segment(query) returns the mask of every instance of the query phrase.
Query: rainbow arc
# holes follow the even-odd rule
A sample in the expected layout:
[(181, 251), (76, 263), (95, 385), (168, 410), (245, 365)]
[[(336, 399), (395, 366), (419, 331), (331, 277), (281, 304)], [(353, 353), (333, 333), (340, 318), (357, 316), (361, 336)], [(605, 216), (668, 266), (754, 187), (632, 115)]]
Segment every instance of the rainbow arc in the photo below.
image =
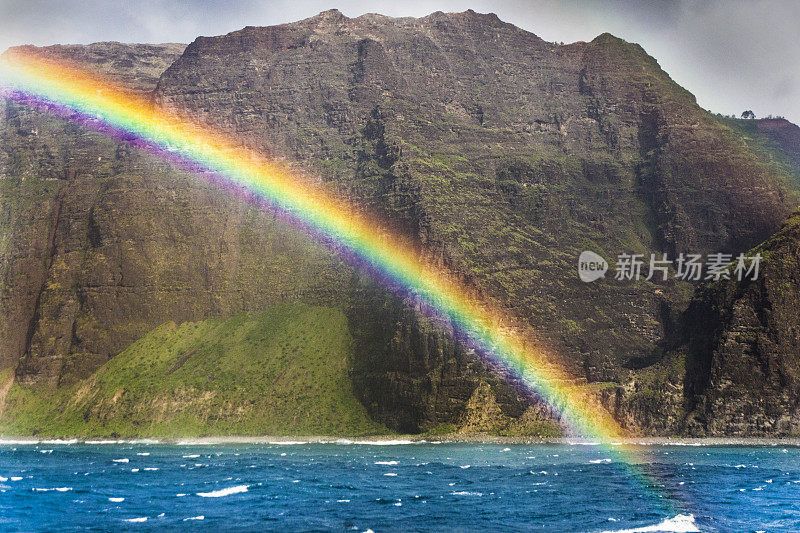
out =
[[(638, 476), (643, 461), (631, 447), (617, 445), (627, 435), (597, 400), (564, 371), (557, 358), (526, 335), (524, 326), (519, 326), (500, 309), (482, 301), (445, 270), (430, 263), (415, 245), (389, 231), (384, 225), (278, 161), (270, 160), (243, 146), (232, 137), (181, 117), (140, 96), (79, 68), (16, 49), (8, 52), (0, 60), (0, 90), (9, 98), (58, 111), (89, 126), (135, 138), (138, 144), (192, 167), (204, 170), (214, 182), (252, 196), (283, 212), (292, 221), (320, 238), (331, 242), (347, 257), (363, 266), (391, 287), (415, 298), (431, 312), (451, 324), (459, 337), (486, 360), (519, 378), (558, 415), (569, 433), (603, 444)], [(643, 483), (650, 488), (660, 485), (651, 480)]]

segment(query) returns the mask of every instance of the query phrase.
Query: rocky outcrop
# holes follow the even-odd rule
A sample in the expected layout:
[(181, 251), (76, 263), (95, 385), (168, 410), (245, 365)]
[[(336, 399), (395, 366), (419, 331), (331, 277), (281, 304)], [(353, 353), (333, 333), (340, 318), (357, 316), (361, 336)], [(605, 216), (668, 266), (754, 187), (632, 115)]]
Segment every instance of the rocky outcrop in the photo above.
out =
[(795, 188), (800, 187), (800, 127), (783, 118), (745, 119), (738, 119), (721, 115), (716, 115), (716, 120), (735, 131), (757, 153), (764, 159), (769, 161), (772, 166), (779, 169), (779, 173), (788, 176), (791, 186)]
[(115, 83), (144, 94), (149, 94), (155, 87), (162, 73), (184, 52), (186, 45), (178, 43), (156, 44), (125, 44), (117, 42), (99, 42), (87, 45), (56, 45), (45, 47), (22, 46), (10, 49), (7, 53), (23, 52), (28, 53), (32, 52), (53, 60), (75, 65), (106, 77)]
[(452, 327), (426, 312), (413, 302), (395, 297), (368, 279), (360, 278), (354, 281), (348, 312), (350, 326), (354, 341), (351, 375), (355, 392), (375, 420), (402, 431), (412, 433), (431, 430), (444, 425), (460, 426), (465, 423), (465, 412), (479, 388), (483, 392), (479, 397), (490, 396), (498, 417), (486, 416), (494, 424), (519, 418), (536, 399), (520, 383), (490, 368), (454, 339)]
[(800, 126), (794, 124), (783, 118), (767, 118), (743, 122), (753, 122), (758, 132), (769, 139), (778, 146), (783, 153), (794, 165), (796, 169), (800, 172)]
[(685, 315), (686, 342), (687, 432), (692, 434), (721, 435), (800, 435), (800, 214), (794, 214), (776, 235), (747, 255), (761, 254), (763, 258), (758, 279), (723, 280), (700, 289)]

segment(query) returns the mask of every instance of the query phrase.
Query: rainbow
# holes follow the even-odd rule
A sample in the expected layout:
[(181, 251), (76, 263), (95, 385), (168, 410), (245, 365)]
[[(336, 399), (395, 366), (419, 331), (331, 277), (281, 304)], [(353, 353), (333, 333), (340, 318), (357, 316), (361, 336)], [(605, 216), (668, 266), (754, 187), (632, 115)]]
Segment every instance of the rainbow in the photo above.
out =
[[(265, 158), (229, 136), (183, 118), (138, 95), (77, 67), (47, 59), (21, 49), (5, 52), (0, 61), (0, 90), (7, 97), (80, 117), (84, 123), (134, 138), (141, 144), (213, 175), (211, 179), (266, 202), (315, 235), (335, 243), (336, 249), (355, 259), (395, 289), (413, 297), (433, 313), (451, 324), (459, 337), (490, 363), (516, 376), (557, 413), (568, 432), (586, 439), (602, 443), (638, 476), (642, 476), (639, 466), (647, 461), (636, 457), (633, 448), (619, 443), (627, 436), (610, 415), (564, 371), (556, 359), (525, 333), (526, 328), (510, 319), (502, 311), (479, 299), (450, 273), (428, 262), (413, 244), (390, 232), (378, 221), (336, 197), (324, 188), (279, 162)], [(653, 489), (661, 484), (648, 479), (643, 484)]]

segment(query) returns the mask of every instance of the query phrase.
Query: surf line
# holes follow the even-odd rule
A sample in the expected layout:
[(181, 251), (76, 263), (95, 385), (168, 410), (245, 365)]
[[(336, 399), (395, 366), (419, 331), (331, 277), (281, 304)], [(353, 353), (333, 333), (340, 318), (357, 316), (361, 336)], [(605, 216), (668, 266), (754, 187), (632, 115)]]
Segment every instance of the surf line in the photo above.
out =
[(451, 325), (458, 339), (466, 344), (492, 366), (519, 379), (556, 414), (567, 431), (602, 444), (606, 452), (614, 456), (669, 513), (674, 512), (673, 499), (663, 496), (660, 482), (643, 471), (647, 462), (634, 447), (620, 444), (626, 434), (607, 411), (566, 372), (553, 354), (524, 334), (525, 327), (514, 327), (513, 319), (469, 290), (445, 269), (431, 264), (414, 244), (391, 232), (378, 220), (342, 200), (287, 165), (261, 155), (237, 142), (233, 137), (196, 122), (79, 67), (38, 55), (25, 49), (11, 49), (0, 58), (0, 93), (13, 100), (45, 110), (126, 141), (194, 170), (214, 184), (266, 204), (358, 266), (366, 269), (388, 288), (421, 304), (427, 311)]

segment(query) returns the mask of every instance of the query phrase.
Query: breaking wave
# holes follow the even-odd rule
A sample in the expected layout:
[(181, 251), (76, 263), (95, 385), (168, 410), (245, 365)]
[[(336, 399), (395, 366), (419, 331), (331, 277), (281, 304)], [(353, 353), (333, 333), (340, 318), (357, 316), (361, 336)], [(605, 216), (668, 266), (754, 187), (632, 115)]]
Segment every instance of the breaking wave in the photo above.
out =
[(669, 518), (657, 524), (635, 528), (609, 531), (604, 533), (656, 533), (660, 532), (673, 533), (691, 533), (701, 531), (696, 527), (694, 516), (691, 514), (686, 515), (680, 514), (672, 518)]
[(247, 492), (250, 485), (239, 485), (215, 491), (205, 492), (201, 492), (197, 493), (198, 496), (205, 497), (212, 497), (210, 498), (222, 497), (234, 494)]

